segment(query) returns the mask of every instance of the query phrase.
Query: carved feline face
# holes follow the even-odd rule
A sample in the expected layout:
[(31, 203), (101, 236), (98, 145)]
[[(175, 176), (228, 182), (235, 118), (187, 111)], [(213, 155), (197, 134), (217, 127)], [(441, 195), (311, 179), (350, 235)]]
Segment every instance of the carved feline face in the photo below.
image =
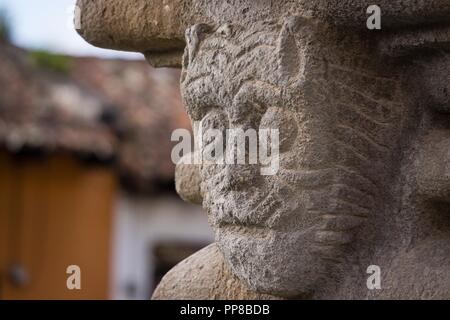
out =
[[(204, 164), (201, 168), (203, 202), (216, 233), (216, 240), (233, 272), (255, 290), (288, 297), (309, 294), (330, 277), (332, 270), (347, 259), (346, 249), (358, 236), (358, 227), (372, 216), (378, 205), (379, 187), (388, 171), (383, 169), (400, 130), (399, 116), (402, 105), (397, 100), (398, 85), (395, 81), (375, 75), (365, 63), (364, 47), (357, 42), (352, 46), (347, 43), (354, 40), (328, 38), (335, 45), (322, 46), (315, 40), (319, 31), (314, 24), (300, 19), (292, 18), (281, 25), (276, 23), (263, 23), (248, 29), (233, 25), (225, 25), (215, 29), (201, 24), (188, 29), (182, 79), (183, 98), (192, 121), (202, 121), (204, 127), (224, 130), (228, 128), (278, 129), (280, 133), (280, 161), (278, 174), (271, 176), (261, 176), (259, 165), (232, 165)], [(339, 41), (346, 41), (346, 51), (340, 48)]]

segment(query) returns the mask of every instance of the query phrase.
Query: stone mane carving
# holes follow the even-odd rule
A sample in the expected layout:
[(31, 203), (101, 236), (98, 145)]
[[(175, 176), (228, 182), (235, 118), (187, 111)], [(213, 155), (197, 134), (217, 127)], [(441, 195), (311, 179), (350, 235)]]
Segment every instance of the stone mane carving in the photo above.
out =
[[(450, 77), (449, 28), (444, 24), (395, 30), (395, 17), (405, 16), (403, 27), (421, 20), (415, 12), (425, 10), (421, 3), (400, 16), (396, 1), (386, 5), (390, 31), (375, 34), (355, 26), (354, 11), (339, 8), (342, 25), (330, 23), (322, 0), (313, 10), (290, 10), (296, 5), (282, 0), (275, 10), (273, 19), (264, 18), (265, 7), (257, 14), (258, 5), (252, 6), (245, 1), (236, 1), (235, 14), (243, 19), (232, 18), (228, 23), (212, 13), (215, 23), (202, 24), (192, 23), (185, 33), (186, 48), (182, 61), (182, 92), (187, 111), (193, 121), (201, 121), (205, 127), (224, 130), (230, 128), (272, 128), (280, 130), (280, 169), (275, 176), (261, 176), (258, 165), (179, 164), (177, 170), (177, 190), (184, 199), (203, 204), (216, 234), (216, 243), (199, 252), (169, 272), (155, 293), (154, 298), (235, 299), (257, 298), (270, 299), (286, 298), (331, 299), (450, 298)], [(366, 268), (371, 265), (380, 266), (382, 274), (382, 290), (368, 290)], [(432, 11), (446, 7), (446, 2), (434, 1), (427, 12), (440, 23), (447, 21)], [(285, 6), (287, 14), (281, 15), (277, 10)], [(312, 2), (304, 0), (304, 6), (312, 6)], [(243, 15), (246, 4), (251, 12)]]

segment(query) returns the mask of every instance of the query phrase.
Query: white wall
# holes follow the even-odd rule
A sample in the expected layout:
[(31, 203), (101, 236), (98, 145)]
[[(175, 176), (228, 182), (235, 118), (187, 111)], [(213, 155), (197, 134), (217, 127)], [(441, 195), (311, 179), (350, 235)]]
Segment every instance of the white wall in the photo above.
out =
[[(120, 197), (115, 214), (113, 248), (113, 265), (111, 295), (112, 299), (147, 299), (151, 294), (148, 290), (151, 286), (153, 267), (152, 258), (149, 250), (153, 244), (168, 240), (172, 241), (201, 242), (209, 243), (213, 241), (213, 234), (211, 228), (208, 224), (206, 214), (200, 206), (192, 205), (184, 202), (173, 194), (152, 199), (133, 196), (123, 193)], [(137, 289), (135, 297), (127, 296), (126, 284), (133, 284)]]

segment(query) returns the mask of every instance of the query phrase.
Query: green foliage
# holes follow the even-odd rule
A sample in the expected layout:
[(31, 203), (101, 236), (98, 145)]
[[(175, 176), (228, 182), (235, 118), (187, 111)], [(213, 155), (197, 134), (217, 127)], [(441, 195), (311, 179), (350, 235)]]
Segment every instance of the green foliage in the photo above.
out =
[(62, 55), (52, 53), (45, 51), (30, 51), (30, 57), (35, 65), (38, 67), (45, 68), (52, 71), (60, 73), (69, 73), (72, 65), (72, 61), (70, 57)]
[(0, 10), (0, 40), (4, 40), (9, 41), (11, 37), (11, 28), (9, 19), (5, 11), (1, 9)]

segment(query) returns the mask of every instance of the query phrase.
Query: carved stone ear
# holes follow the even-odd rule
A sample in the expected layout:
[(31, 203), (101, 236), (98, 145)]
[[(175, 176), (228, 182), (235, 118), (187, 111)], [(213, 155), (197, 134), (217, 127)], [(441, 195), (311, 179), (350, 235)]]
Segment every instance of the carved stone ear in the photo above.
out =
[(285, 19), (280, 33), (278, 46), (279, 66), (282, 78), (289, 81), (298, 79), (303, 74), (306, 63), (306, 53), (309, 49), (310, 44), (317, 35), (318, 29), (317, 23), (312, 19), (294, 16), (292, 16)]
[(193, 155), (191, 152), (182, 158), (179, 162), (176, 167), (175, 175), (176, 187), (177, 192), (184, 201), (196, 204), (202, 204), (202, 197), (200, 185), (201, 182), (199, 165), (193, 164), (190, 163), (189, 159), (192, 159)]
[(445, 202), (450, 202), (450, 130), (437, 130), (426, 137), (420, 163), (418, 182), (419, 193), (428, 200), (431, 200)]
[[(337, 43), (335, 38), (336, 34), (330, 30), (328, 25), (324, 23), (319, 23), (316, 19), (294, 16), (285, 18), (285, 19), (279, 35), (278, 44), (278, 66), (281, 78), (286, 83), (292, 83), (303, 79), (309, 75), (325, 74), (326, 70), (326, 64), (322, 61), (330, 55), (330, 47)], [(331, 48), (331, 54), (336, 52)]]
[(282, 28), (280, 35), (278, 53), (279, 51), (279, 66), (282, 78), (287, 79), (291, 79), (296, 78), (301, 71), (301, 67), (304, 62), (302, 60), (296, 38), (296, 34), (300, 28), (302, 23), (304, 23), (302, 19), (295, 17), (291, 17), (286, 19), (285, 23)]

